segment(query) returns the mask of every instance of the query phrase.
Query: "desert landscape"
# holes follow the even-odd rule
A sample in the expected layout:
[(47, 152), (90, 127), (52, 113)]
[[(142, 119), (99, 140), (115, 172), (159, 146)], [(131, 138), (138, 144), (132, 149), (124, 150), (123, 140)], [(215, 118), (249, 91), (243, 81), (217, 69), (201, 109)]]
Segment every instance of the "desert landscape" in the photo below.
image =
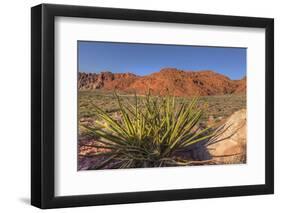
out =
[(147, 75), (138, 75), (133, 72), (118, 73), (109, 71), (104, 71), (96, 73), (78, 72), (78, 123), (79, 127), (78, 144), (78, 170), (130, 168), (207, 165), (246, 163), (246, 75), (239, 80), (232, 80), (227, 76), (212, 70), (193, 71), (167, 67), (154, 71)]

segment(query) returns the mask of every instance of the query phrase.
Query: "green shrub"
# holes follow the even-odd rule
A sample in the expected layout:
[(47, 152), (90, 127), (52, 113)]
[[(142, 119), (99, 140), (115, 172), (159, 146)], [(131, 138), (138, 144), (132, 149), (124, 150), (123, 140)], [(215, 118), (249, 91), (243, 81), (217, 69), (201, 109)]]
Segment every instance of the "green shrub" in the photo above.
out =
[(95, 116), (99, 118), (92, 127), (83, 125), (87, 129), (89, 134), (98, 138), (93, 146), (106, 149), (106, 151), (94, 153), (92, 156), (103, 156), (104, 160), (93, 166), (93, 169), (99, 169), (107, 167), (110, 164), (114, 164), (114, 168), (158, 167), (171, 166), (188, 165), (189, 161), (178, 158), (175, 153), (188, 149), (194, 144), (204, 141), (208, 141), (215, 137), (218, 133), (216, 128), (210, 127), (204, 128), (200, 127), (199, 123), (203, 113), (203, 111), (197, 107), (197, 98), (195, 98), (189, 103), (186, 102), (176, 103), (174, 97), (167, 96), (163, 97), (152, 97), (149, 93), (144, 98), (140, 98), (135, 95), (134, 103), (125, 102), (115, 93), (119, 108), (119, 118), (116, 118), (95, 105), (93, 105)]

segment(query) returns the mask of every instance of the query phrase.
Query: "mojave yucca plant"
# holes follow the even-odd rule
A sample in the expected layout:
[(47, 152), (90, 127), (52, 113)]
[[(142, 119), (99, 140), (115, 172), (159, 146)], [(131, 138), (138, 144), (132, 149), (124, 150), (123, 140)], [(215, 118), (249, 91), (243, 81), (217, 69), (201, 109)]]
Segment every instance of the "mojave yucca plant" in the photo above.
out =
[(211, 127), (203, 128), (198, 125), (203, 112), (197, 105), (197, 97), (190, 102), (176, 103), (175, 97), (166, 96), (164, 97), (152, 97), (149, 93), (144, 97), (138, 97), (135, 95), (133, 104), (129, 102), (125, 103), (115, 92), (115, 96), (118, 102), (119, 112), (119, 118), (116, 118), (95, 105), (94, 108), (95, 115), (99, 118), (96, 122), (94, 126), (82, 126), (87, 129), (88, 133), (96, 138), (98, 138), (93, 146), (108, 151), (98, 152), (90, 156), (104, 156), (102, 161), (91, 168), (96, 169), (104, 168), (110, 164), (111, 168), (150, 167), (188, 165), (189, 161), (178, 158), (176, 153), (187, 149), (194, 144), (211, 139), (217, 135), (217, 129)]

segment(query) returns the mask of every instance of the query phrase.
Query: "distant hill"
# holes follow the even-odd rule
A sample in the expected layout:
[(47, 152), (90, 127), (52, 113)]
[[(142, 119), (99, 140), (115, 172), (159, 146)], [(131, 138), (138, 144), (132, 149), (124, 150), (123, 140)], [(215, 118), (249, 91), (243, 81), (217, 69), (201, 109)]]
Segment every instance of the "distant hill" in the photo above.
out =
[(93, 73), (79, 73), (78, 78), (78, 90), (105, 90), (109, 91), (114, 90), (126, 92), (135, 92), (138, 94), (146, 94), (149, 89), (153, 95), (160, 95), (171, 94), (177, 96), (208, 96), (230, 94), (246, 94), (246, 77), (240, 80), (232, 80), (225, 76), (209, 70), (197, 71), (186, 71), (173, 68), (164, 68), (159, 71), (146, 76), (140, 76), (130, 73), (113, 73), (109, 72)]

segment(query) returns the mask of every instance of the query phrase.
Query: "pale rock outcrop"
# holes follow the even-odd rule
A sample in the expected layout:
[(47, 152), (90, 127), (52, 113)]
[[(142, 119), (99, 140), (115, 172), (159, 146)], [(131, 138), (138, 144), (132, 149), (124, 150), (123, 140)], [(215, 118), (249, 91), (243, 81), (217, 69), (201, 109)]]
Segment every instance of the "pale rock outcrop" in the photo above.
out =
[(246, 155), (247, 133), (246, 125), (247, 127), (247, 122), (246, 109), (242, 109), (237, 111), (230, 116), (227, 120), (222, 130), (222, 134), (217, 138), (216, 142), (208, 146), (207, 148), (214, 161), (219, 164), (236, 163), (246, 163)]

